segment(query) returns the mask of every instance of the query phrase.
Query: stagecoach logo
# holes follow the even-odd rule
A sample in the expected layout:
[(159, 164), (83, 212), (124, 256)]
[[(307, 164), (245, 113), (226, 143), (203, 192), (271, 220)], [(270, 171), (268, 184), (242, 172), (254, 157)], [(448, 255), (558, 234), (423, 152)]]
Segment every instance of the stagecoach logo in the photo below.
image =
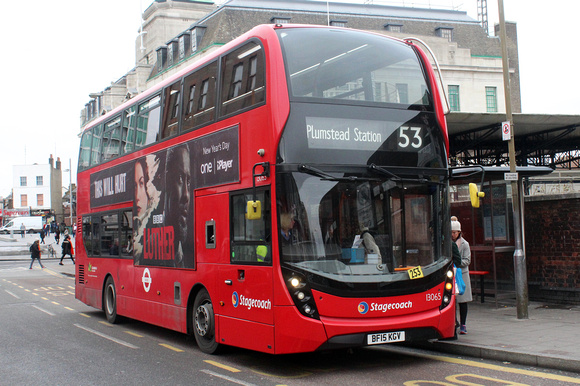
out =
[(364, 302), (359, 303), (358, 308), (359, 313), (364, 314), (368, 313), (369, 307), (367, 303), (363, 301)]
[(149, 292), (151, 285), (151, 283), (152, 281), (150, 272), (148, 268), (146, 268), (143, 273), (142, 280), (143, 285), (145, 292)]
[(235, 308), (237, 308), (239, 304), (239, 297), (236, 291), (234, 291), (232, 295), (232, 303)]
[(242, 295), (238, 295), (238, 294), (235, 290), (232, 294), (232, 305), (236, 308), (240, 305), (247, 308), (249, 311), (253, 308), (269, 310), (271, 309), (271, 302), (268, 298), (268, 300), (249, 298)]

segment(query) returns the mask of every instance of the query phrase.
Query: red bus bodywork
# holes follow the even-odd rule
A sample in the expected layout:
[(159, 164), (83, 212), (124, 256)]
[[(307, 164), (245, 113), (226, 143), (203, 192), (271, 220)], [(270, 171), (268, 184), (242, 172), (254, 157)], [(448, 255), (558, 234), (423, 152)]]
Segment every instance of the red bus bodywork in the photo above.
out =
[[(404, 295), (383, 297), (343, 297), (312, 290), (320, 318), (309, 318), (299, 312), (288, 290), (277, 253), (273, 253), (271, 265), (231, 264), (230, 192), (252, 188), (254, 179), (251, 173), (255, 164), (269, 162), (269, 176), (257, 180), (257, 187), (271, 187), (271, 202), (276, 203), (275, 174), (276, 150), (290, 112), (289, 92), (280, 43), (274, 26), (259, 26), (231, 42), (208, 57), (175, 75), (91, 124), (92, 128), (121, 112), (129, 105), (144, 100), (188, 73), (237, 46), (252, 39), (260, 39), (266, 59), (266, 102), (262, 105), (119, 157), (78, 173), (77, 212), (79, 216), (76, 238), (76, 298), (88, 305), (103, 310), (105, 285), (108, 278), (112, 278), (116, 291), (116, 314), (192, 335), (195, 298), (204, 288), (209, 294), (216, 319), (212, 321), (217, 343), (275, 354), (305, 352), (328, 348), (367, 344), (366, 334), (394, 331), (432, 331), (431, 337), (449, 337), (454, 335), (455, 315), (454, 297), (441, 309), (442, 297), (445, 291), (444, 281), (422, 291)], [(132, 258), (117, 258), (86, 255), (82, 217), (97, 213), (133, 208), (133, 201), (98, 207), (91, 207), (91, 175), (204, 136), (232, 128), (239, 133), (239, 182), (194, 189), (192, 193), (194, 220), (195, 269), (135, 265)], [(215, 221), (215, 248), (205, 248), (207, 221)], [(437, 101), (440, 97), (430, 65), (425, 65), (429, 81)], [(272, 251), (278, 251), (280, 231), (272, 231)], [(436, 105), (438, 123), (443, 126), (445, 122), (439, 100)], [(277, 206), (272, 204), (272, 218), (278, 218)], [(275, 220), (271, 229), (277, 229)], [(441, 128), (447, 136), (446, 126)], [(365, 303), (369, 308), (363, 313)], [(264, 156), (258, 153), (264, 148)], [(420, 334), (413, 339), (422, 339)]]

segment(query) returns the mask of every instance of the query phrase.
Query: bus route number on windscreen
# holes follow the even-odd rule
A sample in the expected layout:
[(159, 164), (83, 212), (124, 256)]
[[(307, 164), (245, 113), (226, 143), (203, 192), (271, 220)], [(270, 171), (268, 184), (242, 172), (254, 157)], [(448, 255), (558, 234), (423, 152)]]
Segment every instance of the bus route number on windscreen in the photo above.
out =
[(418, 267), (411, 268), (407, 271), (411, 280), (414, 279), (416, 279), (424, 277), (420, 266), (416, 266)]

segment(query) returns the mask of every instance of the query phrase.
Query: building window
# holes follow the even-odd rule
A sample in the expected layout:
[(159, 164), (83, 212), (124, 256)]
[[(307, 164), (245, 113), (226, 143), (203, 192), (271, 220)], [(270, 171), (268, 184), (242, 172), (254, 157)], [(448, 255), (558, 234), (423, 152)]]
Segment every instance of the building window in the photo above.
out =
[(37, 194), (37, 206), (42, 207), (40, 206), (44, 206), (44, 203), (43, 194)]
[(183, 35), (179, 37), (178, 43), (179, 49), (178, 48), (179, 56), (179, 60), (183, 60), (185, 57), (185, 46), (186, 48), (185, 41), (185, 35)]
[(331, 26), (342, 27), (346, 27), (347, 21), (335, 20), (331, 20), (330, 23)]
[(195, 53), (197, 50), (197, 31), (195, 28), (191, 30), (191, 49), (192, 53)]
[(36, 185), (39, 186), (43, 186), (43, 176), (36, 176)]
[(493, 113), (498, 112), (497, 103), (497, 88), (495, 87), (487, 87), (485, 88), (486, 92), (486, 102), (487, 112), (489, 113)]
[(27, 186), (27, 177), (25, 176), (21, 176), (20, 179), (20, 186)]
[(448, 91), (450, 107), (450, 111), (460, 111), (459, 89), (459, 85), (449, 85), (448, 87)]
[(401, 24), (387, 24), (384, 26), (387, 31), (392, 32), (396, 32), (400, 33), (404, 32), (402, 30), (403, 25)]
[(167, 58), (168, 66), (172, 66), (174, 63), (174, 43), (172, 42), (170, 42), (167, 47)]
[(27, 197), (27, 195), (26, 194), (22, 194), (21, 197), (21, 207), (23, 207), (28, 206)]
[(400, 83), (396, 83), (396, 88), (398, 96), (398, 103), (401, 103), (405, 104), (409, 103), (408, 90), (408, 85), (406, 84)]
[(436, 29), (437, 35), (438, 36), (447, 39), (450, 43), (453, 39), (453, 28), (445, 27), (440, 27)]
[(273, 17), (270, 19), (273, 24), (287, 24), (290, 22), (291, 18), (285, 17)]
[(198, 45), (199, 45), (204, 35), (206, 27), (202, 26), (197, 26), (191, 30), (191, 53), (195, 53), (198, 49)]

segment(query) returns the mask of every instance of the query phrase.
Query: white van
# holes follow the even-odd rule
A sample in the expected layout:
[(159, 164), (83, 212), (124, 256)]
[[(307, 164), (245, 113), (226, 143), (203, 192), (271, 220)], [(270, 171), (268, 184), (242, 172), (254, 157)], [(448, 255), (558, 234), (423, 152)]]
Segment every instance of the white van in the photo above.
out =
[(0, 227), (0, 233), (6, 234), (12, 231), (16, 234), (21, 233), (21, 225), (24, 224), (27, 233), (39, 233), (43, 227), (42, 217), (38, 216), (23, 216), (21, 217), (17, 217), (8, 222), (4, 227)]

